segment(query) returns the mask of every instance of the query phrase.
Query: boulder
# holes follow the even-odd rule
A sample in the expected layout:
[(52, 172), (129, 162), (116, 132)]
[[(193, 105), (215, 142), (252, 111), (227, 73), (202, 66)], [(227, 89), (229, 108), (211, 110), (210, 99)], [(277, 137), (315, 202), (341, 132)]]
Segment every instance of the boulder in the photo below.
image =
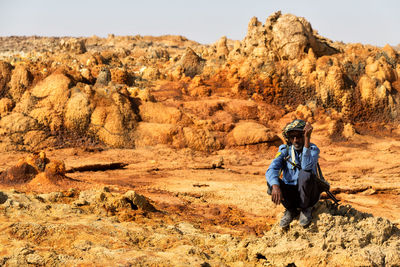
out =
[(139, 107), (139, 114), (141, 118), (144, 122), (149, 122), (165, 124), (172, 124), (187, 125), (191, 123), (190, 119), (180, 110), (177, 107), (167, 106), (162, 103), (147, 102), (143, 102)]
[(397, 54), (396, 50), (392, 49), (394, 48), (388, 44), (387, 44), (381, 49), (385, 52), (388, 57), (394, 60), (396, 60), (397, 56)]
[(114, 69), (110, 69), (111, 75), (111, 81), (117, 84), (131, 84), (131, 81), (130, 76), (128, 72), (125, 68), (112, 68)]
[(233, 115), (235, 119), (240, 120), (253, 120), (251, 119), (257, 120), (258, 118), (258, 106), (256, 102), (255, 101), (247, 100), (233, 100), (226, 103), (226, 107), (224, 109)]
[(174, 124), (167, 124), (144, 122), (139, 122), (136, 128), (134, 133), (135, 147), (154, 146), (160, 144), (165, 144), (170, 145), (174, 147), (181, 147), (185, 144), (182, 144), (182, 128)]
[(35, 130), (38, 126), (36, 121), (32, 118), (25, 115), (21, 113), (12, 113), (0, 119), (0, 128), (4, 130), (5, 132), (9, 134), (16, 133), (20, 133), (22, 134), (27, 132), (31, 130)]
[(316, 74), (317, 74), (316, 85), (316, 90), (317, 94), (325, 105), (330, 104), (332, 98), (340, 100), (337, 102), (341, 103), (341, 98), (345, 92), (344, 87), (345, 89), (345, 84), (343, 79), (344, 75), (342, 70), (339, 66), (335, 65), (328, 67), (326, 65), (320, 66), (322, 65), (318, 63), (322, 61), (318, 59), (317, 63)]
[(33, 78), (31, 74), (25, 65), (19, 64), (18, 64), (12, 72), (12, 76), (10, 82), (10, 86), (9, 93), (12, 98), (16, 102), (18, 102), (21, 98), (23, 94), (28, 88), (31, 84)]
[(30, 112), (29, 115), (33, 118), (37, 120), (39, 124), (48, 127), (53, 131), (59, 131), (63, 125), (63, 118), (64, 108), (70, 96), (71, 91), (70, 89), (72, 82), (68, 77), (63, 74), (52, 74), (42, 81), (35, 86), (31, 91), (31, 95), (37, 99), (40, 99), (35, 105)]
[(204, 59), (203, 59), (199, 56), (189, 47), (188, 47), (185, 52), (184, 54), (178, 63), (178, 65), (182, 67), (185, 75), (192, 78), (196, 75), (201, 74), (204, 67), (205, 61)]
[(8, 88), (8, 83), (11, 79), (12, 73), (12, 65), (7, 62), (4, 61), (0, 61), (0, 96), (2, 96), (7, 92)]
[(90, 102), (86, 95), (77, 89), (72, 94), (66, 105), (65, 109), (64, 124), (67, 129), (73, 132), (81, 133), (81, 134), (85, 132), (90, 122), (91, 111)]
[(232, 114), (226, 111), (222, 110), (217, 110), (212, 117), (212, 121), (214, 122), (214, 128), (216, 131), (227, 132), (231, 131), (234, 127), (235, 120)]
[(84, 40), (80, 40), (75, 38), (71, 38), (67, 39), (62, 39), (60, 42), (59, 46), (61, 50), (78, 54), (82, 54), (86, 52), (86, 48)]
[(273, 38), (272, 41), (273, 46), (279, 51), (280, 58), (292, 60), (297, 58), (304, 54), (308, 48), (310, 44), (309, 38), (312, 33), (311, 25), (307, 22), (293, 15), (289, 14), (285, 14), (280, 16), (274, 23), (270, 25)]
[(108, 85), (108, 84), (111, 80), (111, 73), (109, 69), (110, 68), (104, 67), (103, 66), (97, 76), (96, 83), (95, 85), (98, 86), (104, 86)]
[(316, 34), (313, 30), (310, 23), (306, 19), (290, 14), (283, 14), (279, 11), (274, 13), (268, 17), (264, 26), (254, 17), (249, 21), (248, 32), (244, 40), (244, 53), (252, 55), (256, 57), (265, 57), (272, 60), (276, 57), (285, 60), (292, 60), (305, 57), (307, 52), (311, 47), (317, 56), (330, 55), (340, 52), (331, 41)]
[(123, 199), (127, 200), (135, 206), (145, 211), (156, 211), (155, 207), (154, 207), (146, 197), (135, 192), (136, 191), (129, 190), (131, 191), (127, 191), (123, 196)]
[(233, 146), (256, 145), (262, 143), (274, 143), (280, 141), (280, 139), (278, 136), (265, 126), (255, 122), (241, 122), (236, 125), (234, 129), (230, 133), (228, 139), (228, 144)]
[(187, 147), (188, 147), (195, 150), (209, 152), (217, 150), (223, 148), (223, 144), (217, 139), (216, 135), (211, 132), (207, 130), (201, 129), (195, 129), (187, 127), (185, 127), (184, 129), (183, 127), (184, 138)]
[(385, 57), (383, 56), (382, 56), (376, 60), (369, 58), (367, 62), (368, 63), (365, 68), (365, 72), (370, 78), (378, 80), (381, 84), (385, 81), (393, 82), (396, 78), (395, 70), (389, 65)]
[(99, 138), (99, 140), (112, 147), (133, 147), (134, 145), (133, 132), (138, 120), (134, 107), (131, 101), (127, 96), (115, 92), (108, 97), (97, 95), (95, 98), (95, 107), (91, 115), (89, 131)]
[(227, 58), (229, 54), (229, 50), (227, 44), (227, 38), (226, 36), (222, 36), (218, 41), (216, 45), (216, 49), (217, 57), (221, 59), (225, 59)]
[(10, 99), (5, 97), (0, 99), (0, 117), (4, 117), (6, 115), (11, 111), (14, 106), (14, 102)]
[(138, 98), (142, 101), (145, 102), (149, 101), (151, 102), (155, 102), (155, 99), (151, 92), (148, 88), (143, 89), (136, 87), (129, 87), (127, 89), (129, 93), (131, 98)]

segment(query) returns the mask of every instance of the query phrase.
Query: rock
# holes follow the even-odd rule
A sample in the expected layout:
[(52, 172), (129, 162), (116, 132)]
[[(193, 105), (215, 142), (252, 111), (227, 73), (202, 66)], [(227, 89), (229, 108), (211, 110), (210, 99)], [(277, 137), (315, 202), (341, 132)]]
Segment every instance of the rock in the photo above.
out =
[(166, 144), (170, 145), (174, 147), (182, 147), (182, 141), (180, 140), (182, 137), (182, 128), (174, 124), (163, 124), (157, 123), (139, 122), (139, 123), (135, 130), (134, 134), (135, 146), (138, 147), (150, 146), (154, 146), (158, 144)]
[(237, 120), (256, 120), (258, 117), (258, 107), (257, 103), (253, 101), (243, 100), (232, 100), (227, 103), (225, 108), (223, 109), (225, 110), (232, 114)]
[(155, 207), (153, 206), (145, 196), (139, 194), (134, 191), (130, 190), (131, 191), (127, 191), (123, 196), (123, 199), (125, 199), (129, 201), (132, 204), (145, 211), (149, 211), (151, 212), (156, 211)]
[(225, 35), (218, 40), (216, 47), (217, 51), (216, 50), (217, 57), (221, 59), (225, 59), (227, 58), (229, 54), (229, 50), (227, 46), (227, 38)]
[(179, 109), (171, 106), (167, 106), (163, 103), (143, 102), (139, 107), (139, 114), (141, 118), (144, 122), (149, 122), (165, 124), (170, 124), (187, 125), (190, 123), (190, 119)]
[(53, 192), (46, 194), (42, 194), (40, 195), (44, 200), (55, 203), (56, 202), (57, 202), (62, 199), (63, 195), (61, 192)]
[(97, 102), (90, 119), (89, 131), (93, 133), (104, 143), (112, 147), (132, 147), (134, 144), (134, 139), (132, 138), (133, 132), (138, 120), (136, 113), (130, 99), (122, 94), (115, 92), (109, 97), (100, 97)]
[(234, 127), (235, 120), (232, 114), (226, 111), (220, 110), (218, 111), (216, 111), (212, 117), (212, 121), (214, 122), (214, 128), (216, 131), (227, 132), (231, 131)]
[(282, 231), (277, 224), (269, 231), (263, 237), (260, 242), (250, 242), (247, 246), (249, 258), (262, 256), (268, 260), (269, 264), (277, 266), (285, 266), (292, 264), (299, 266), (321, 263), (321, 259), (329, 255), (329, 259), (328, 264), (367, 265), (378, 265), (384, 262), (398, 262), (399, 258), (398, 253), (394, 253), (395, 248), (388, 239), (392, 236), (394, 231), (399, 231), (388, 221), (381, 218), (375, 218), (368, 214), (357, 211), (350, 206), (342, 206), (338, 209), (333, 208), (327, 201), (318, 203), (313, 213), (313, 218), (318, 218), (318, 220), (312, 222), (311, 228), (304, 229), (298, 225), (296, 221), (291, 225), (289, 231)]
[(380, 58), (374, 61), (372, 60), (368, 61), (370, 62), (365, 68), (365, 73), (372, 79), (378, 80), (381, 84), (385, 81), (393, 82), (394, 81), (396, 76), (394, 71), (392, 67), (388, 64), (386, 58), (382, 55)]
[(44, 265), (45, 261), (44, 261), (43, 257), (37, 254), (31, 253), (33, 254), (28, 254), (26, 257), (26, 261), (28, 264), (32, 264), (38, 266)]
[(268, 128), (260, 124), (253, 122), (241, 122), (236, 125), (229, 135), (230, 142), (229, 143), (230, 145), (235, 146), (254, 145), (262, 143), (273, 143), (281, 140), (277, 135), (276, 135)]
[(49, 136), (49, 134), (44, 131), (37, 130), (33, 130), (25, 133), (23, 137), (24, 141), (23, 140), (24, 144), (32, 149), (37, 149), (44, 148), (48, 145), (45, 142), (45, 141)]
[(221, 149), (223, 146), (222, 144), (213, 133), (207, 130), (201, 129), (194, 129), (187, 127), (185, 127), (184, 129), (183, 127), (184, 139), (186, 143), (186, 146), (192, 149), (202, 151), (209, 152)]
[(131, 84), (131, 79), (129, 74), (125, 68), (115, 68), (110, 70), (111, 76), (111, 81), (117, 84), (127, 84), (127, 85)]
[(243, 53), (246, 55), (250, 55), (255, 48), (258, 47), (265, 47), (265, 43), (266, 39), (265, 32), (263, 25), (258, 20), (256, 17), (252, 17), (249, 22), (248, 25), (248, 29), (247, 34), (244, 40), (243, 41)]
[(30, 112), (30, 116), (38, 121), (39, 124), (49, 127), (53, 131), (57, 131), (61, 130), (62, 126), (64, 108), (70, 96), (71, 92), (70, 87), (72, 84), (71, 80), (66, 76), (62, 74), (52, 74), (38, 84), (33, 88), (31, 92), (32, 96), (40, 99), (34, 107)]
[(386, 44), (382, 49), (387, 55), (390, 58), (394, 60), (397, 58), (397, 53), (393, 48), (393, 47), (388, 44)]
[[(328, 105), (331, 98), (338, 99), (340, 104), (342, 102), (341, 98), (345, 95), (345, 84), (343, 79), (344, 75), (342, 69), (338, 65), (336, 59), (331, 60), (329, 57), (322, 57), (317, 60), (316, 72), (317, 76), (316, 85), (316, 91), (319, 96), (324, 104)], [(332, 63), (334, 65), (329, 67)]]
[(17, 185), (26, 183), (32, 180), (38, 173), (38, 171), (31, 165), (25, 162), (22, 163), (17, 165), (9, 168), (7, 170), (0, 174), (0, 182), (1, 184), (12, 185)]
[(80, 192), (79, 195), (78, 199), (73, 202), (73, 205), (77, 206), (92, 205), (96, 205), (96, 203), (100, 203), (106, 201), (107, 199), (107, 194), (105, 191), (95, 190), (86, 190)]
[(310, 43), (309, 38), (312, 32), (311, 25), (305, 21), (300, 20), (299, 18), (293, 15), (289, 14), (285, 14), (280, 16), (272, 26), (272, 31), (273, 41), (274, 46), (278, 48), (279, 53), (282, 59), (288, 59), (292, 60), (299, 57), (304, 54)]
[(6, 202), (8, 198), (8, 196), (4, 193), (0, 191), (0, 204), (2, 204)]
[[(304, 57), (311, 47), (317, 56), (330, 55), (339, 52), (338, 49), (334, 48), (331, 41), (321, 37), (314, 33), (310, 23), (301, 17), (297, 17), (291, 14), (283, 14), (279, 11), (271, 15), (263, 26), (256, 18), (252, 18), (249, 23), (248, 32), (245, 38), (245, 52), (250, 53), (257, 57), (268, 57), (273, 60), (276, 55), (281, 59), (286, 60), (292, 60)], [(267, 54), (270, 50), (274, 51), (274, 55), (270, 56)]]
[(168, 50), (166, 49), (159, 48), (155, 48), (151, 47), (148, 52), (148, 57), (152, 59), (163, 60), (168, 61), (170, 57)]
[(24, 92), (28, 89), (32, 82), (33, 78), (31, 74), (25, 65), (19, 64), (18, 64), (12, 72), (12, 76), (10, 82), (10, 86), (9, 93), (12, 98), (16, 102), (18, 102), (21, 98)]
[(14, 106), (14, 102), (11, 99), (7, 98), (1, 98), (0, 101), (0, 117), (4, 117), (6, 115), (11, 111)]
[(355, 136), (356, 135), (356, 131), (353, 126), (349, 123), (348, 123), (344, 125), (343, 134), (344, 137), (347, 138), (351, 138)]
[(98, 86), (104, 86), (108, 85), (108, 84), (111, 80), (111, 73), (109, 69), (104, 67), (105, 68), (102, 68), (97, 76), (96, 83), (95, 85)]
[(8, 90), (8, 83), (11, 79), (12, 73), (12, 65), (4, 61), (0, 61), (0, 95), (3, 96)]
[(4, 129), (7, 133), (25, 133), (31, 130), (35, 130), (37, 127), (37, 122), (33, 119), (20, 113), (12, 113), (0, 119), (0, 128)]
[(146, 80), (154, 80), (158, 79), (161, 75), (161, 74), (158, 68), (149, 67), (145, 67), (142, 71), (141, 69), (142, 78)]
[(92, 248), (93, 244), (91, 241), (85, 240), (80, 240), (75, 242), (74, 241), (73, 246), (76, 248), (83, 251), (88, 251)]
[(195, 53), (192, 49), (188, 47), (185, 52), (184, 54), (178, 63), (183, 69), (184, 74), (189, 77), (193, 78), (196, 75), (201, 74), (202, 71), (205, 63), (203, 59)]
[(127, 89), (130, 94), (131, 97), (134, 98), (138, 98), (142, 101), (147, 102), (155, 102), (155, 98), (154, 97), (151, 93), (149, 89), (145, 88), (146, 89), (142, 89), (137, 87), (129, 87)]
[(90, 122), (90, 118), (92, 110), (91, 111), (90, 102), (86, 95), (78, 90), (76, 90), (72, 94), (65, 107), (65, 111), (64, 122), (65, 127), (72, 132), (75, 132), (83, 135), (86, 131)]
[(84, 40), (80, 40), (73, 38), (69, 38), (71, 39), (63, 39), (61, 40), (59, 45), (61, 50), (62, 50), (78, 54), (81, 54), (86, 52), (86, 48)]

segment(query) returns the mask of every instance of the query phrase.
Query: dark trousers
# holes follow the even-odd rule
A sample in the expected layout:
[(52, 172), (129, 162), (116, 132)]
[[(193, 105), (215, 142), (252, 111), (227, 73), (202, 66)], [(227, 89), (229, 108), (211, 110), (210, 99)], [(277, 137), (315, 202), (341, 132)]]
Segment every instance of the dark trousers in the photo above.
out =
[(304, 209), (314, 206), (318, 202), (321, 192), (322, 192), (318, 185), (316, 179), (311, 172), (300, 170), (297, 185), (288, 185), (284, 183), (281, 179), (279, 179), (280, 187), (283, 197), (282, 203), (285, 208), (289, 210)]

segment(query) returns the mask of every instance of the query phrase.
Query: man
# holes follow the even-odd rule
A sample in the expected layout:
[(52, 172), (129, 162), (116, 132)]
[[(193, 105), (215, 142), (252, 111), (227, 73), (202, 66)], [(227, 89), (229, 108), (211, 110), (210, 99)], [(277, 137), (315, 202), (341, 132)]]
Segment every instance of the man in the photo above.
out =
[[(299, 224), (304, 227), (310, 224), (312, 217), (312, 207), (318, 202), (321, 192), (316, 180), (313, 176), (317, 174), (317, 166), (319, 154), (319, 148), (310, 142), (313, 127), (308, 123), (302, 120), (297, 119), (285, 126), (283, 131), (283, 135), (287, 143), (286, 145), (281, 145), (275, 158), (270, 165), (266, 173), (266, 177), (272, 201), (276, 204), (282, 203), (286, 209), (280, 223), (281, 228), (288, 227), (294, 218), (298, 216), (300, 210)], [(282, 172), (282, 179), (279, 178)]]

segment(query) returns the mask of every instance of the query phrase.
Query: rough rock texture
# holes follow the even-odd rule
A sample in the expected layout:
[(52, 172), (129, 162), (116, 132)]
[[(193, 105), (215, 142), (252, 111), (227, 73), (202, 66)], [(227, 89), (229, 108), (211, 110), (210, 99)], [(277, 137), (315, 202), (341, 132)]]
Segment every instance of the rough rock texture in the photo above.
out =
[(361, 213), (350, 206), (331, 207), (331, 202), (324, 202), (319, 204), (313, 214), (318, 220), (307, 229), (300, 227), (295, 220), (288, 231), (283, 231), (277, 224), (258, 242), (250, 243), (246, 248), (250, 255), (249, 258), (257, 257), (274, 266), (286, 266), (292, 264), (296, 266), (313, 266), (317, 265), (324, 266), (334, 265), (367, 266), (395, 266), (400, 260), (400, 256), (398, 252), (400, 232), (390, 221), (380, 218), (375, 218), (366, 213)]
[[(35, 145), (65, 146), (78, 141), (96, 143), (111, 147), (128, 147), (154, 145), (160, 142), (175, 147), (188, 147), (205, 151), (214, 151), (228, 146), (265, 141), (262, 137), (244, 137), (239, 141), (232, 138), (244, 123), (257, 123), (272, 130), (271, 134), (279, 136), (282, 125), (276, 120), (284, 117), (301, 116), (310, 121), (331, 121), (326, 137), (332, 140), (350, 138), (364, 126), (383, 121), (396, 130), (398, 126), (400, 78), (399, 56), (397, 51), (388, 45), (382, 48), (359, 44), (348, 44), (333, 42), (319, 35), (305, 18), (276, 12), (267, 18), (264, 24), (254, 17), (250, 20), (245, 38), (241, 41), (228, 40), (224, 35), (214, 44), (202, 45), (180, 36), (118, 36), (78, 38), (0, 37), (0, 114), (1, 150), (33, 149)], [(22, 125), (9, 125), (10, 118), (17, 118)], [(34, 138), (34, 131), (39, 131), (38, 137)]]
[[(111, 193), (108, 188), (100, 190), (57, 192), (46, 194), (29, 194), (7, 191), (0, 192), (1, 221), (5, 215), (9, 221), (3, 228), (0, 262), (4, 265), (14, 266), (31, 264), (44, 265), (113, 264), (161, 265), (165, 266), (202, 264), (213, 265), (222, 265), (323, 266), (339, 265), (356, 266), (396, 266), (400, 261), (398, 251), (400, 244), (400, 230), (387, 220), (362, 213), (348, 206), (343, 206), (338, 209), (332, 208), (330, 202), (324, 202), (318, 205), (313, 215), (319, 219), (313, 223), (310, 229), (299, 227), (296, 220), (284, 233), (277, 224), (262, 237), (238, 237), (231, 234), (204, 233), (189, 222), (164, 221), (166, 218), (156, 210), (149, 199), (133, 191), (129, 191), (124, 194)], [(75, 218), (62, 224), (57, 221), (65, 217)], [(18, 216), (23, 216), (24, 221), (17, 221)], [(51, 251), (43, 248), (52, 247)], [(7, 237), (9, 242), (4, 242)]]
[(278, 141), (279, 144), (280, 138), (274, 134), (271, 130), (260, 124), (253, 122), (244, 122), (236, 125), (236, 127), (230, 132), (233, 144), (233, 145), (237, 145), (241, 146), (246, 145), (251, 145), (270, 142), (271, 143)]

